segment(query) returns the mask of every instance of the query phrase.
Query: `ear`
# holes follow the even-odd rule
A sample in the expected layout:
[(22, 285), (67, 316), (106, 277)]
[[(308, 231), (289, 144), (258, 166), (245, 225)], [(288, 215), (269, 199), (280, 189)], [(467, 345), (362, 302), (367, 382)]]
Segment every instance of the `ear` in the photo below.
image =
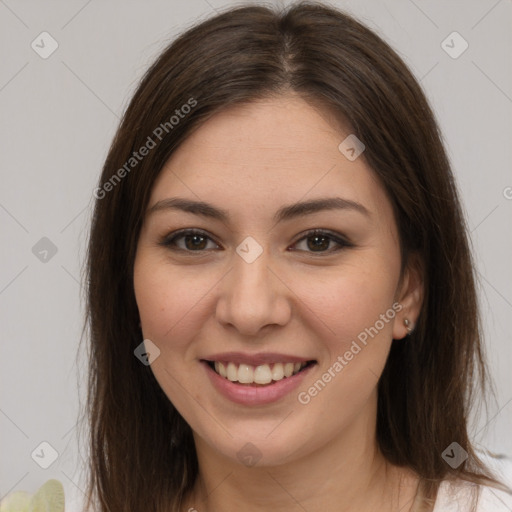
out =
[(396, 316), (393, 328), (393, 339), (402, 339), (409, 333), (404, 322), (406, 318), (409, 322), (409, 328), (414, 329), (421, 310), (424, 296), (424, 268), (421, 259), (418, 254), (415, 253), (410, 255), (409, 260), (402, 279), (398, 287), (396, 295), (396, 301), (403, 306)]

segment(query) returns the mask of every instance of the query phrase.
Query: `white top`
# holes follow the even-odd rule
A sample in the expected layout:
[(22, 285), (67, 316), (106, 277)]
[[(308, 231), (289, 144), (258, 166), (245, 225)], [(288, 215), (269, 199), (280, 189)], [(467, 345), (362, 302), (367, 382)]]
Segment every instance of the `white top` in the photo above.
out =
[[(440, 486), (434, 509), (434, 512), (470, 512), (472, 501), (472, 490), (476, 487), (472, 484), (460, 483), (456, 486), (445, 481)], [(512, 495), (488, 486), (480, 486), (480, 495), (477, 502), (476, 512), (512, 512)]]
[[(434, 512), (470, 512), (472, 501), (472, 495), (476, 489), (476, 485), (468, 482), (460, 481), (452, 483), (444, 480), (440, 485), (434, 509)], [(480, 486), (480, 493), (476, 507), (476, 512), (512, 512), (512, 495), (500, 490), (487, 486)], [(512, 459), (507, 457), (497, 458), (485, 453), (479, 452), (479, 455), (489, 468), (495, 471), (497, 477), (506, 485), (512, 488)]]

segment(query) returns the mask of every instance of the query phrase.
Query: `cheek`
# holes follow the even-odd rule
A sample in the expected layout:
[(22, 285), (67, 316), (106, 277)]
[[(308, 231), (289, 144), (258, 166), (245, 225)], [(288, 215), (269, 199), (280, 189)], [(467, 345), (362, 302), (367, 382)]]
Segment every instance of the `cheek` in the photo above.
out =
[[(364, 338), (364, 333), (376, 325), (382, 339), (389, 337), (392, 331), (393, 319), (396, 313), (392, 308), (396, 284), (395, 269), (376, 264), (379, 261), (371, 262), (363, 257), (360, 264), (333, 268), (331, 272), (317, 279), (311, 274), (307, 279), (295, 277), (294, 289), (304, 305), (303, 311), (308, 311), (318, 319), (316, 323), (320, 325), (331, 352), (331, 357), (335, 357), (341, 352), (345, 352), (353, 339)], [(381, 315), (385, 315), (383, 321)]]
[[(143, 252), (135, 261), (134, 270), (134, 289), (142, 326), (144, 339), (149, 339), (158, 346), (161, 355), (151, 364), (152, 372), (171, 402), (188, 417), (193, 409), (187, 397), (199, 395), (194, 383), (190, 382), (191, 368), (194, 368), (195, 360), (191, 355), (192, 341), (199, 331), (204, 320), (200, 318), (201, 312), (201, 299), (205, 293), (204, 279), (193, 278), (193, 270), (171, 265), (166, 261)], [(187, 393), (183, 394), (183, 385), (187, 382)]]
[[(385, 365), (391, 344), (393, 323), (397, 312), (397, 305), (393, 309), (394, 281), (388, 277), (378, 279), (376, 275), (361, 269), (352, 268), (346, 274), (338, 272), (322, 283), (318, 282), (299, 291), (304, 301), (304, 311), (310, 310), (321, 322), (322, 334), (318, 336), (326, 352), (326, 356), (314, 378), (298, 390), (298, 402), (312, 415), (316, 410), (320, 418), (322, 411), (339, 410), (338, 417), (323, 428), (332, 430), (332, 434), (351, 423), (375, 396), (377, 383)], [(392, 272), (381, 274), (389, 277)]]
[(317, 334), (325, 351), (325, 357), (314, 379), (299, 390), (299, 404), (311, 404), (319, 412), (338, 405), (344, 409), (338, 420), (344, 424), (351, 421), (375, 394), (377, 383), (385, 365), (392, 341), (393, 323), (400, 305), (393, 303), (399, 268), (380, 256), (367, 254), (358, 259), (358, 263), (339, 267), (320, 280), (308, 279), (308, 286), (297, 284), (297, 291), (304, 304), (303, 311), (311, 311), (310, 316), (316, 316), (322, 334)]
[(134, 285), (137, 304), (145, 337), (154, 341), (164, 350), (178, 350), (187, 346), (188, 341), (195, 331), (199, 330), (202, 323), (202, 314), (206, 291), (214, 286), (215, 280), (210, 276), (201, 275), (191, 267), (169, 265), (167, 262), (142, 256), (135, 261), (134, 274)]

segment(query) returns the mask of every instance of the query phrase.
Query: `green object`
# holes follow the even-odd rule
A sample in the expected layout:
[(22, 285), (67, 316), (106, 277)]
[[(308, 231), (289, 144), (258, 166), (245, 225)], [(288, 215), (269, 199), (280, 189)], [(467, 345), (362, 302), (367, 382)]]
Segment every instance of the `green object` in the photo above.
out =
[(0, 512), (65, 512), (65, 500), (64, 489), (61, 482), (55, 479), (50, 479), (42, 485), (34, 495), (24, 491), (17, 491), (9, 494), (0, 502)]
[(33, 496), (27, 492), (23, 491), (17, 491), (11, 493), (4, 498), (0, 503), (0, 512), (27, 512), (29, 509), (29, 505)]

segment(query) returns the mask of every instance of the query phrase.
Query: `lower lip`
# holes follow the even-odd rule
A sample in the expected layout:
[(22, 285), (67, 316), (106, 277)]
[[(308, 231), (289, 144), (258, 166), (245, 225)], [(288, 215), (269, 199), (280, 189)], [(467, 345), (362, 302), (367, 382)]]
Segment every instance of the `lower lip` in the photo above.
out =
[(263, 405), (275, 402), (290, 393), (297, 388), (310, 371), (316, 364), (312, 364), (293, 376), (285, 378), (272, 384), (261, 386), (254, 386), (236, 383), (225, 378), (216, 373), (206, 362), (202, 362), (213, 385), (220, 393), (233, 402), (244, 405)]

